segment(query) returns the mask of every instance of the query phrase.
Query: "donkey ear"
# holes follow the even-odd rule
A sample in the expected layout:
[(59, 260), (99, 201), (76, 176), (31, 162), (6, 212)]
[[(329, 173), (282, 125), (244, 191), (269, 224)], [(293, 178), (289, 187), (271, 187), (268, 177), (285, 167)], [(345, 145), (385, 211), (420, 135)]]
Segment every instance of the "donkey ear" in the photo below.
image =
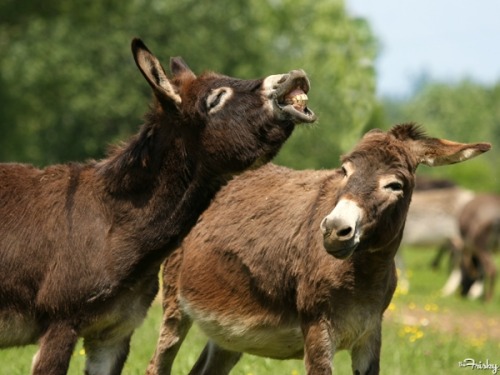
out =
[(170, 60), (170, 69), (171, 73), (175, 76), (186, 75), (194, 79), (196, 78), (196, 76), (191, 70), (182, 58), (183, 57), (177, 56), (179, 57), (172, 57)]
[(465, 144), (442, 139), (432, 138), (423, 138), (416, 141), (416, 151), (419, 162), (429, 166), (438, 166), (458, 163), (472, 158), (490, 150), (492, 144), (486, 143), (477, 143)]
[(133, 55), (136, 63), (139, 69), (157, 95), (172, 101), (178, 106), (181, 102), (181, 98), (169, 80), (163, 68), (157, 58), (153, 55), (142, 41), (138, 38), (134, 38), (131, 46)]

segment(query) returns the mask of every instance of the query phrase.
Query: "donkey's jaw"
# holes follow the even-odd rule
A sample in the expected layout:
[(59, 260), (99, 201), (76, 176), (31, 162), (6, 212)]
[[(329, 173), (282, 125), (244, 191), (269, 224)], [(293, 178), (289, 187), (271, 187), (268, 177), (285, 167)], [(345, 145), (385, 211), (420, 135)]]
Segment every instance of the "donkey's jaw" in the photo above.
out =
[(293, 70), (286, 74), (268, 76), (263, 83), (263, 93), (268, 103), (269, 107), (273, 112), (277, 119), (285, 121), (292, 121), (295, 123), (311, 123), (315, 121), (317, 117), (307, 106), (308, 99), (307, 94), (310, 88), (310, 84), (305, 72), (302, 70)]

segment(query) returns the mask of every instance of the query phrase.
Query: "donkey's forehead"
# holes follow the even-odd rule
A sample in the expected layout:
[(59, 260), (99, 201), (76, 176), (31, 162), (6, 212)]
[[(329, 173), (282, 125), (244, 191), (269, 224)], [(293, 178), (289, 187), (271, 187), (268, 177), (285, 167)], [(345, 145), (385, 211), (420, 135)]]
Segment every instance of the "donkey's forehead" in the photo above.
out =
[(396, 138), (391, 134), (378, 131), (373, 131), (366, 134), (359, 143), (355, 146), (353, 150), (347, 157), (354, 157), (358, 155), (371, 155), (374, 157), (382, 159), (397, 159), (403, 156), (409, 155), (411, 152), (410, 144)]
[(343, 164), (349, 164), (351, 169), (362, 170), (374, 170), (381, 169), (388, 170), (395, 169), (413, 170), (415, 167), (415, 161), (408, 149), (400, 142), (386, 142), (381, 141), (377, 142), (372, 142), (361, 144), (352, 152), (343, 156), (341, 160)]
[(262, 83), (263, 79), (244, 79), (236, 78), (212, 72), (205, 72), (200, 76), (198, 80), (201, 84), (205, 85), (209, 88), (216, 88), (224, 86), (236, 88), (240, 88), (244, 90), (251, 90), (256, 86)]

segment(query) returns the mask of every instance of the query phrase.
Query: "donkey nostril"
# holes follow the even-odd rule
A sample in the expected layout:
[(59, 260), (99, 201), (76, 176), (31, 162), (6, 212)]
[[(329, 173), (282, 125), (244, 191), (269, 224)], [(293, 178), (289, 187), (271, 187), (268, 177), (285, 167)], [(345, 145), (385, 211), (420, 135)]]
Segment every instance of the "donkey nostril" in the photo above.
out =
[(352, 228), (350, 227), (346, 227), (342, 229), (341, 229), (336, 232), (338, 237), (343, 237), (347, 236), (352, 232)]

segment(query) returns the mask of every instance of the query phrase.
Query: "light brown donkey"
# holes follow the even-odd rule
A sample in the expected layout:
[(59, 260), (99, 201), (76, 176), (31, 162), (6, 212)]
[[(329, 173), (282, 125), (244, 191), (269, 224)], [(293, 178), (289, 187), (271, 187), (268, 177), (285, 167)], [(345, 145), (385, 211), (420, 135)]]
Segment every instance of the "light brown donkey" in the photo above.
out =
[(350, 350), (354, 374), (378, 374), (381, 343), (381, 320), (396, 287), (394, 257), (399, 245), (414, 186), (415, 170), (420, 163), (431, 166), (444, 165), (463, 161), (489, 150), (490, 145), (485, 143), (465, 144), (427, 137), (415, 124), (397, 125), (387, 132), (373, 130), (366, 134), (352, 152), (342, 157), (342, 167), (335, 170), (311, 171), (296, 171), (272, 165), (239, 176), (221, 190), (182, 244), (164, 264), (164, 319), (156, 353), (148, 369), (148, 374), (169, 374), (176, 354), (192, 322), (196, 321), (210, 340), (191, 372), (195, 374), (228, 374), (243, 353), (282, 359), (303, 357), (308, 374), (331, 374), (333, 353), (340, 350)]

